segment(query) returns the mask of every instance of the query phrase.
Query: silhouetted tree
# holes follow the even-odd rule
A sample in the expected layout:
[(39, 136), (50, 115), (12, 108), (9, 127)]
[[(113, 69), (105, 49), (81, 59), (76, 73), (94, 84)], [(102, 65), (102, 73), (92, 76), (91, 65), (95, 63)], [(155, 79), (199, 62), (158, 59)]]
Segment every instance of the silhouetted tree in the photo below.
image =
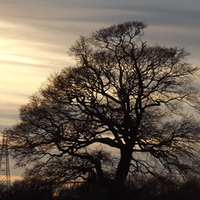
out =
[[(34, 172), (54, 178), (57, 182), (92, 176), (101, 182), (105, 182), (104, 171), (113, 171), (115, 187), (122, 186), (127, 177), (128, 173), (148, 173), (161, 179), (165, 175), (179, 174), (185, 175), (197, 169), (198, 159), (197, 153), (199, 148), (199, 122), (184, 109), (189, 107), (197, 111), (199, 110), (199, 91), (194, 87), (193, 82), (197, 77), (200, 69), (189, 64), (186, 59), (189, 54), (182, 48), (173, 47), (169, 48), (156, 45), (151, 46), (142, 40), (143, 31), (147, 24), (140, 22), (128, 22), (111, 26), (92, 33), (89, 37), (81, 37), (70, 49), (70, 55), (75, 57), (78, 66), (65, 68), (59, 73), (52, 75), (36, 94), (31, 97), (29, 103), (20, 108), (20, 122), (7, 131), (12, 154), (20, 166), (32, 163), (36, 163)], [(102, 145), (102, 150), (100, 147), (96, 149), (96, 145)]]

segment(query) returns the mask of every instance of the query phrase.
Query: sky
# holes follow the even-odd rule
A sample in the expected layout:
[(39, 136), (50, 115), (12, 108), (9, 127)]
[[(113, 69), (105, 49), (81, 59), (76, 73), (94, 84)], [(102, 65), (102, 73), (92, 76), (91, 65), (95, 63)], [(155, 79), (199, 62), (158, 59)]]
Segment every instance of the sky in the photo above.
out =
[[(60, 71), (62, 68), (74, 65), (73, 59), (67, 55), (68, 48), (82, 35), (88, 35), (93, 31), (115, 24), (122, 23), (126, 21), (140, 21), (148, 23), (148, 27), (145, 31), (145, 39), (149, 44), (153, 44), (157, 43), (163, 46), (170, 47), (186, 47), (184, 48), (192, 54), (188, 57), (188, 61), (196, 66), (200, 66), (200, 0), (169, 0), (165, 1), (157, 0), (61, 0), (0, 0), (0, 132), (13, 125), (19, 120), (19, 110), (20, 106), (26, 104), (31, 95), (37, 92), (42, 83), (44, 83), (50, 74)], [(12, 159), (11, 162), (11, 175), (13, 180), (20, 176), (21, 170), (14, 169)]]

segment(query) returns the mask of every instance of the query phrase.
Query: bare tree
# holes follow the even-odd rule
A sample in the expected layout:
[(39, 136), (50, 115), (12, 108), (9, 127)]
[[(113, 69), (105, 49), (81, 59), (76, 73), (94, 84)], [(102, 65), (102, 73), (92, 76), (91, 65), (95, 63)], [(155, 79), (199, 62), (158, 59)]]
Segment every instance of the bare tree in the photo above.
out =
[[(182, 48), (173, 47), (169, 48), (156, 45), (151, 46), (142, 40), (143, 31), (147, 24), (140, 22), (127, 22), (122, 24), (114, 25), (107, 28), (103, 28), (93, 33), (88, 37), (82, 37), (71, 47), (69, 53), (77, 60), (77, 66), (63, 69), (60, 73), (52, 75), (36, 94), (31, 97), (29, 103), (20, 108), (20, 122), (6, 131), (9, 136), (12, 154), (20, 166), (29, 163), (37, 163), (41, 174), (43, 169), (51, 176), (58, 180), (68, 180), (80, 177), (86, 178), (92, 175), (104, 183), (105, 171), (111, 170), (114, 175), (114, 182), (119, 185), (123, 184), (129, 173), (148, 173), (157, 177), (169, 173), (185, 175), (194, 171), (195, 167), (198, 163), (199, 139), (199, 122), (195, 117), (188, 114), (184, 108), (189, 107), (197, 111), (199, 110), (199, 92), (194, 86), (193, 82), (197, 77), (200, 69), (189, 64), (186, 59), (189, 54)], [(113, 150), (117, 150), (117, 159), (113, 160)], [(104, 149), (96, 149), (96, 145), (102, 145)]]

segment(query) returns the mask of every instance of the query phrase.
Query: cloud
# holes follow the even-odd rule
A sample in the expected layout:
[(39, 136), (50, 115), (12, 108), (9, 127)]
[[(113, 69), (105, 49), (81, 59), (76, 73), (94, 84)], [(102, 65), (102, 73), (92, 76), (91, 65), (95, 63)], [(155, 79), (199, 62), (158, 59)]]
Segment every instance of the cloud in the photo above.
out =
[(3, 131), (4, 129), (9, 127), (10, 126), (11, 126), (16, 123), (16, 122), (18, 118), (18, 114), (19, 104), (16, 104), (11, 102), (0, 100), (0, 131)]
[(0, 24), (0, 41), (1, 47), (0, 52), (1, 68), (3, 68), (0, 76), (1, 94), (4, 95), (6, 90), (11, 93), (16, 90), (20, 93), (25, 93), (29, 94), (35, 91), (41, 83), (45, 81), (47, 76), (54, 71), (57, 71), (74, 63), (65, 53), (68, 49), (80, 35), (87, 35), (94, 31), (112, 24), (127, 21), (135, 20), (147, 22), (149, 25), (144, 38), (148, 43), (153, 44), (157, 43), (168, 46), (177, 46), (184, 47), (191, 52), (190, 61), (198, 65), (200, 63), (199, 58), (200, 42), (199, 33), (200, 29), (199, 24), (200, 20), (199, 3), (197, 0), (185, 1), (178, 0), (175, 2), (171, 0), (162, 2), (157, 0), (138, 0), (134, 1), (124, 0), (123, 2), (119, 0), (104, 0), (100, 1), (86, 0), (39, 0), (34, 1), (26, 0), (5, 0), (0, 2), (0, 11), (1, 15)]
[[(52, 73), (75, 63), (67, 56), (66, 52), (71, 45), (78, 39), (80, 35), (89, 35), (92, 31), (96, 31), (100, 28), (127, 21), (144, 21), (150, 25), (146, 30), (144, 38), (149, 44), (153, 44), (157, 43), (161, 45), (185, 47), (191, 54), (188, 61), (196, 65), (200, 65), (199, 47), (200, 41), (199, 33), (200, 31), (200, 13), (199, 0), (170, 0), (166, 1), (154, 0), (136, 0), (132, 1), (128, 0), (103, 0), (99, 1), (95, 0), (33, 0), (0, 0), (0, 67), (1, 71), (0, 76), (0, 130), (15, 124), (18, 119), (19, 109), (20, 105), (27, 103), (30, 95), (37, 91), (43, 81), (44, 83), (47, 77)], [(18, 175), (19, 171), (13, 171), (14, 175)]]

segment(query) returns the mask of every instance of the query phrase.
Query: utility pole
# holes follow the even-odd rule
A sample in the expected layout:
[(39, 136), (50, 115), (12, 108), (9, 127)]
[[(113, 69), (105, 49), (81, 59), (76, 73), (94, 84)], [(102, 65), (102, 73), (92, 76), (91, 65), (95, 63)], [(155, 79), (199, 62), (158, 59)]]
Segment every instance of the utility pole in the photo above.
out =
[(9, 189), (11, 184), (10, 183), (10, 172), (9, 159), (8, 146), (7, 137), (5, 133), (4, 132), (2, 139), (2, 143), (0, 145), (0, 186), (1, 186), (6, 189), (5, 190)]

